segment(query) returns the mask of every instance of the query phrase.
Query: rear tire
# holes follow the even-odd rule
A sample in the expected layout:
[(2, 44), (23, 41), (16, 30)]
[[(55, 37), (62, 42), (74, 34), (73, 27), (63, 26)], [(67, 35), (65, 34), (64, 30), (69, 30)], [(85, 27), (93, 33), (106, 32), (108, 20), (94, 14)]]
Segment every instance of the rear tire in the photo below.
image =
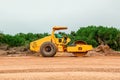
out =
[(40, 52), (43, 57), (53, 57), (56, 53), (57, 50), (55, 45), (53, 43), (49, 42), (45, 42), (41, 45)]

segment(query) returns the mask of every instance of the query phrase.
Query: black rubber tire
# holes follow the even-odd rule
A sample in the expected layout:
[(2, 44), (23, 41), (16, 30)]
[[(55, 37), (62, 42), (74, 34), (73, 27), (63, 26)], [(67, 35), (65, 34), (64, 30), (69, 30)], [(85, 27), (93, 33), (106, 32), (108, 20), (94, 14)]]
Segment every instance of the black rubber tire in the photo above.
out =
[(53, 57), (56, 53), (57, 50), (55, 45), (53, 43), (49, 42), (45, 42), (41, 45), (40, 50), (40, 52), (43, 57)]

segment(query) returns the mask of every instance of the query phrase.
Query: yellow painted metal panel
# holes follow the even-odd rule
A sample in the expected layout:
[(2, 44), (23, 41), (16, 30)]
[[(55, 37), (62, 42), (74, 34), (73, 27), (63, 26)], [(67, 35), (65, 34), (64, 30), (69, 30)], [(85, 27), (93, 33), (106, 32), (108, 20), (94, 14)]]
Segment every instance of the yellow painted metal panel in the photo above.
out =
[(41, 39), (39, 39), (30, 43), (30, 50), (32, 51), (39, 52), (40, 51), (40, 47), (44, 42), (51, 41), (51, 36), (46, 36), (48, 37), (45, 37)]
[(92, 45), (76, 45), (74, 46), (68, 46), (67, 49), (68, 52), (86, 52), (93, 49)]

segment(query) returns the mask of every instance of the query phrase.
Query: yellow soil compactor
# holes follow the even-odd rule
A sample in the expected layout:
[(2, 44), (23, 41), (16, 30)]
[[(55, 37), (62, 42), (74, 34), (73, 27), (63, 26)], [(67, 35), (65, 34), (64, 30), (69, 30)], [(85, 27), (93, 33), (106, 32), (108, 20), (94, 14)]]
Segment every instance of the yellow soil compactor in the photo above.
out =
[(63, 36), (63, 38), (61, 35), (57, 35), (56, 36), (55, 31), (60, 30), (64, 30), (68, 28), (66, 27), (56, 26), (52, 28), (52, 32), (50, 36), (45, 37), (41, 39), (39, 39), (30, 43), (30, 50), (35, 52), (39, 52), (43, 57), (51, 57), (55, 56), (56, 52), (65, 52), (72, 53), (76, 56), (80, 56), (85, 55), (88, 51), (93, 49), (92, 45), (88, 45), (84, 42), (83, 41), (79, 41), (73, 42), (75, 43), (71, 45), (67, 45), (71, 40), (67, 36)]

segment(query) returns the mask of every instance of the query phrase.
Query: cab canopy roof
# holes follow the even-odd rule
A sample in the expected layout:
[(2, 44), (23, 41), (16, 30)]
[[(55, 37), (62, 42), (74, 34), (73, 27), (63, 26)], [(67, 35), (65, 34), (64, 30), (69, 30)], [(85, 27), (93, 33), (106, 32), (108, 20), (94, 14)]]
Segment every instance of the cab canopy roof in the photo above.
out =
[(55, 26), (54, 28), (53, 26), (53, 30), (64, 30), (68, 28), (64, 26)]

